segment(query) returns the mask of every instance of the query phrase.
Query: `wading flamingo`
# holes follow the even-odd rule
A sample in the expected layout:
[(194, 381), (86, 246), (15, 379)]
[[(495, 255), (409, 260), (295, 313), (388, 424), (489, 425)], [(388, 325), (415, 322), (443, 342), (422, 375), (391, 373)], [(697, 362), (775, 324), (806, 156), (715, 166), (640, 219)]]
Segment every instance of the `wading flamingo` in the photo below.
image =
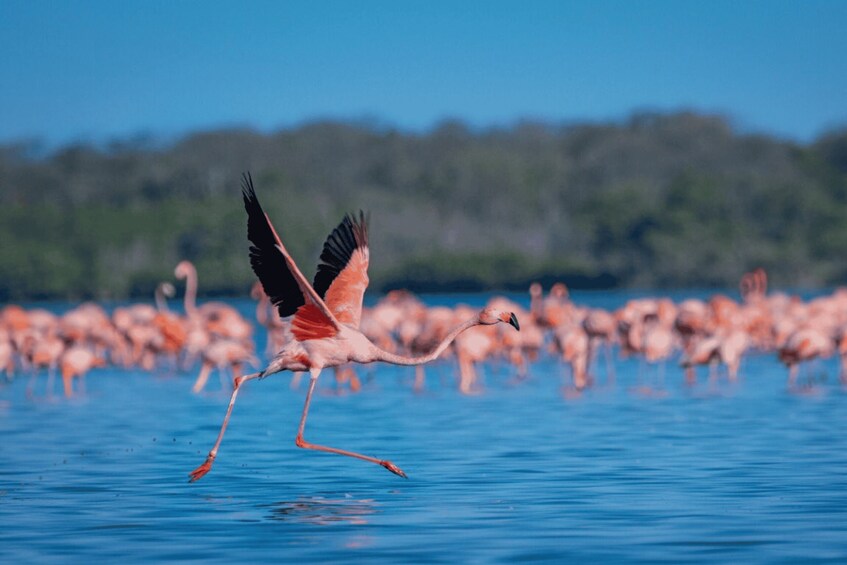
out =
[(190, 481), (196, 481), (209, 472), (216, 456), (240, 388), (248, 380), (265, 377), (284, 370), (310, 372), (310, 382), (295, 441), (298, 447), (339, 454), (375, 463), (402, 477), (407, 475), (391, 462), (349, 451), (308, 443), (303, 437), (309, 406), (316, 383), (322, 369), (352, 362), (364, 364), (379, 361), (400, 365), (419, 365), (436, 359), (460, 333), (476, 325), (493, 325), (501, 322), (510, 324), (519, 330), (518, 320), (513, 313), (487, 308), (455, 328), (428, 354), (418, 357), (408, 357), (387, 352), (377, 347), (358, 329), (362, 310), (363, 295), (368, 283), (367, 269), (369, 261), (368, 230), (364, 214), (360, 212), (358, 217), (347, 215), (328, 237), (324, 245), (314, 282), (310, 284), (293, 261), (256, 197), (250, 173), (243, 177), (242, 191), (245, 208), (248, 216), (248, 238), (252, 244), (250, 251), (251, 266), (281, 317), (293, 316), (291, 323), (293, 339), (285, 345), (262, 371), (237, 378), (221, 428), (215, 443), (204, 463), (190, 473)]

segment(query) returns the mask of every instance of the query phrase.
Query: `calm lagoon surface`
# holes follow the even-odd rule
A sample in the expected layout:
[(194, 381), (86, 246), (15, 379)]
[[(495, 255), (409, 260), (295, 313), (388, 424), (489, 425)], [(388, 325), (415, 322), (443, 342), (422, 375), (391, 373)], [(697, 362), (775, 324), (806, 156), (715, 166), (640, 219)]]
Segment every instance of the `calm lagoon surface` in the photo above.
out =
[[(0, 563), (178, 562), (283, 562), (486, 563), (539, 562), (643, 563), (728, 562), (738, 563), (847, 562), (847, 395), (838, 383), (838, 359), (821, 360), (805, 369), (807, 383), (801, 394), (786, 391), (786, 370), (771, 353), (746, 356), (738, 383), (709, 383), (704, 368), (695, 387), (686, 386), (676, 357), (661, 368), (616, 356), (616, 381), (606, 382), (604, 364), (598, 365), (599, 386), (578, 396), (563, 393), (566, 371), (558, 361), (543, 355), (522, 382), (504, 362), (484, 365), (482, 392), (468, 397), (457, 392), (454, 362), (447, 360), (428, 367), (425, 392), (412, 391), (413, 368), (378, 365), (358, 368), (364, 386), (358, 394), (336, 390), (330, 370), (321, 375), (305, 433), (307, 440), (392, 460), (409, 474), (408, 481), (364, 461), (298, 449), (293, 443), (308, 383), (292, 388), (288, 372), (244, 385), (213, 470), (197, 483), (189, 484), (188, 473), (203, 461), (214, 441), (230, 395), (213, 375), (204, 394), (190, 392), (196, 372), (95, 369), (86, 377), (85, 392), (71, 399), (46, 394), (46, 375), (40, 374), (33, 397), (26, 394), (26, 374), (0, 385)], [(633, 293), (575, 293), (574, 302), (616, 309)], [(486, 295), (427, 297), (430, 304), (485, 303)], [(233, 302), (247, 314), (253, 313), (250, 301)], [(265, 335), (257, 328), (258, 351), (263, 351)], [(49, 305), (58, 312), (69, 305)]]

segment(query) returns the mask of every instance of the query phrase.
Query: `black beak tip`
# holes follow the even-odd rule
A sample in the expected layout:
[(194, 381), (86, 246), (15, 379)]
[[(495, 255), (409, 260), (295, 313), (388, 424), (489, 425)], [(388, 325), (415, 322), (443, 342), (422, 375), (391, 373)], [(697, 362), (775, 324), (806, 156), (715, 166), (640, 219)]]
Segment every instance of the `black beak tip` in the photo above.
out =
[(518, 321), (514, 313), (511, 313), (509, 323), (518, 331), (520, 331), (520, 326)]

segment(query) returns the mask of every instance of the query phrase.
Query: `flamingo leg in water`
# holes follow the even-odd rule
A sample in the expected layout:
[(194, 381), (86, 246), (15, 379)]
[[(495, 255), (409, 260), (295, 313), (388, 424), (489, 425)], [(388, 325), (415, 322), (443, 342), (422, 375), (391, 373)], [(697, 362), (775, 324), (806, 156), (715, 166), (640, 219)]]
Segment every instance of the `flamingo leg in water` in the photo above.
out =
[(71, 397), (73, 392), (72, 387), (72, 382), (73, 374), (66, 369), (62, 369), (62, 376), (64, 393), (67, 398)]
[(794, 363), (790, 365), (789, 371), (788, 388), (793, 389), (796, 384), (798, 373), (798, 363)]
[(191, 483), (203, 477), (210, 470), (215, 458), (221, 442), (234, 406), (237, 396), (241, 386), (245, 382), (252, 379), (261, 377), (263, 373), (256, 373), (244, 376), (236, 380), (226, 414), (216, 441), (205, 462), (189, 474)]
[(295, 442), (298, 447), (338, 454), (359, 459), (377, 464), (402, 477), (407, 478), (407, 475), (398, 467), (389, 461), (385, 460), (381, 460), (353, 452), (330, 447), (313, 444), (306, 442), (303, 437), (307, 417), (312, 395), (321, 369), (312, 369), (309, 386)]
[[(229, 384), (227, 377), (226, 368), (223, 366), (218, 366), (217, 369), (221, 386), (221, 391), (227, 391)], [(237, 375), (233, 374), (233, 379), (232, 381), (234, 385)]]
[(460, 382), (459, 389), (462, 394), (473, 394), (478, 379), (475, 366), (472, 360), (471, 360), (465, 356), (460, 356), (459, 360), (460, 374)]
[(607, 384), (614, 385), (615, 381), (615, 374), (614, 365), (612, 357), (612, 347), (610, 342), (606, 341), (604, 344), (604, 349), (606, 365), (606, 370)]
[(685, 367), (685, 371), (684, 371), (686, 384), (690, 386), (696, 385), (696, 373), (695, 369), (693, 365), (688, 365), (690, 366)]
[(203, 390), (209, 377), (212, 367), (210, 363), (204, 361), (202, 365), (201, 370), (192, 388), (193, 393), (198, 393)]
[(298, 388), (303, 373), (299, 371), (295, 371), (293, 375), (292, 379), (290, 383), (290, 388), (293, 390)]
[(595, 373), (597, 368), (597, 364), (595, 364), (596, 356), (596, 345), (595, 347), (596, 338), (592, 337), (588, 339), (588, 342), (585, 355), (585, 368), (586, 378), (590, 381), (595, 381)]
[(415, 376), (413, 388), (414, 392), (419, 392), (423, 391), (425, 380), (425, 372), (422, 364), (415, 366)]
[[(35, 384), (37, 379), (37, 373), (33, 372), (30, 376), (26, 388), (26, 394), (28, 398), (32, 397), (34, 393)], [(49, 377), (48, 380), (49, 383)]]

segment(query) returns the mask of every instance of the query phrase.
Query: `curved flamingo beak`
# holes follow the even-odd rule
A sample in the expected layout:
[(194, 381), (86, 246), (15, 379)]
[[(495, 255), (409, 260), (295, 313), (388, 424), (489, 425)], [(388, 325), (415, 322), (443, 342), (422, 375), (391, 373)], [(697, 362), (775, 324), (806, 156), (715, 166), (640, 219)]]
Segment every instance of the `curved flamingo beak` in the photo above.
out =
[(517, 331), (520, 331), (520, 328), (519, 323), (514, 313), (510, 313), (510, 317), (508, 323), (514, 327)]

